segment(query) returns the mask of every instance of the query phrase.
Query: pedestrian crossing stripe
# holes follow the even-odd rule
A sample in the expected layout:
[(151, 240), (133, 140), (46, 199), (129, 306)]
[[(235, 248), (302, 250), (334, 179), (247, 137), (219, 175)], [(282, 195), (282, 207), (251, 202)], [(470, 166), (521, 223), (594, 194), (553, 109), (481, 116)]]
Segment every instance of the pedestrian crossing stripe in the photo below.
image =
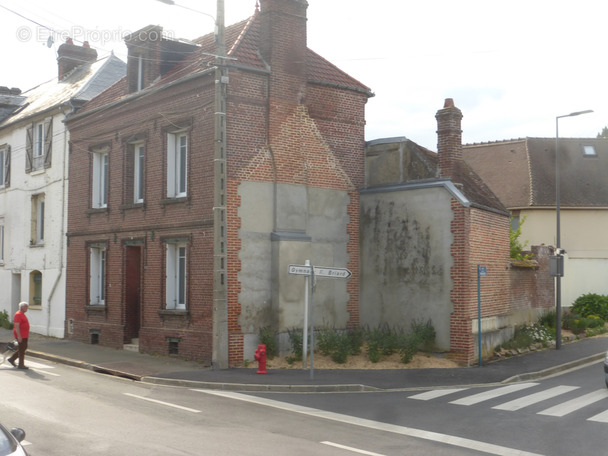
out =
[(519, 410), (520, 409), (569, 392), (580, 388), (576, 386), (558, 386), (529, 395), (492, 407), (493, 409), (511, 411)]
[[(30, 361), (29, 359), (25, 362), (26, 366), (35, 369), (52, 369), (55, 367), (53, 366), (48, 364), (44, 364), (33, 361)], [(9, 365), (7, 361), (6, 363), (0, 364), (0, 369), (15, 369), (14, 367), (10, 365)]]
[(604, 399), (608, 398), (608, 389), (601, 389), (596, 391), (595, 391), (560, 404), (542, 411), (538, 414), (557, 417), (561, 417)]
[(527, 383), (523, 383), (510, 385), (495, 389), (490, 390), (470, 396), (450, 402), (451, 404), (464, 405), (468, 406), (489, 400), (518, 391), (526, 389), (537, 385), (539, 383), (529, 382)]
[(440, 397), (458, 392), (467, 390), (469, 388), (454, 388), (450, 389), (441, 389), (428, 391), (409, 397), (410, 399), (423, 400), (428, 400), (435, 399)]
[[(601, 389), (580, 396), (536, 413), (540, 415), (562, 417), (600, 401), (608, 399), (608, 389)], [(514, 411), (545, 401), (578, 389), (578, 386), (560, 385), (491, 407), (492, 409)], [(449, 402), (450, 404), (463, 405), (467, 406), (476, 404), (539, 385), (539, 383), (528, 382), (488, 390), (481, 393), (471, 395)], [(429, 401), (470, 389), (466, 388), (450, 388), (426, 391), (407, 397), (411, 399)], [(608, 423), (608, 410), (586, 419), (588, 421)]]

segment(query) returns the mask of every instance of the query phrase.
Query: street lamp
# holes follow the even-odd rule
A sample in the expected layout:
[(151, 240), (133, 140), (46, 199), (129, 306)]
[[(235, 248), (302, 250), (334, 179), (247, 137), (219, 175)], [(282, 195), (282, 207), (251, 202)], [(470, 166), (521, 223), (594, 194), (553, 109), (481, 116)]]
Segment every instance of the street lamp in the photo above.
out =
[(592, 113), (592, 110), (585, 110), (583, 111), (573, 112), (569, 114), (556, 117), (556, 131), (555, 154), (556, 170), (555, 174), (556, 184), (556, 245), (555, 256), (557, 261), (555, 273), (556, 280), (556, 349), (561, 349), (561, 319), (562, 315), (561, 302), (561, 278), (564, 272), (564, 263), (563, 252), (561, 248), (560, 213), (560, 176), (559, 153), (559, 119), (567, 117), (572, 117)]

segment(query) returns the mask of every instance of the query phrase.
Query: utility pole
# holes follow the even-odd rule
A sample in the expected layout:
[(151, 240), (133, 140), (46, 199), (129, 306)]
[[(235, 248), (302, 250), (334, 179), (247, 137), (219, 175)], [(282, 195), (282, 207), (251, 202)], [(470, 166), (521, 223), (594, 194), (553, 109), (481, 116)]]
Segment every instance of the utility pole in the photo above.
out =
[(214, 180), (214, 221), (213, 228), (214, 232), (213, 313), (213, 338), (212, 361), (214, 367), (224, 369), (229, 367), (228, 305), (227, 298), (227, 228), (226, 205), (226, 90), (228, 82), (228, 72), (225, 66), (226, 58), (224, 0), (217, 0), (217, 7), (215, 37), (216, 49), (215, 66), (215, 85)]

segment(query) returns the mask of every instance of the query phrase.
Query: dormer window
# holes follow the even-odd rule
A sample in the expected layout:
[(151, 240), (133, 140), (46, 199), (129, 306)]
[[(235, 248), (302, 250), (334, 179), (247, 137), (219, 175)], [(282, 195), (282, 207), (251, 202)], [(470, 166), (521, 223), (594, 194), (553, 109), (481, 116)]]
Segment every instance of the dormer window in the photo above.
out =
[(597, 155), (597, 153), (594, 146), (592, 145), (583, 145), (583, 150), (585, 158), (586, 157), (596, 157)]

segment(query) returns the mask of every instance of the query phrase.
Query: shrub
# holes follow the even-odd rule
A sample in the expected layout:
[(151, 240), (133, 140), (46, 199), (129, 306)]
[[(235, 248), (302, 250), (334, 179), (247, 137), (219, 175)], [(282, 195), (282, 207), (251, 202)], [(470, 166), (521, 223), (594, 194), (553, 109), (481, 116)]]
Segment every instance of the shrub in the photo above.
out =
[(9, 316), (6, 311), (2, 311), (1, 313), (0, 311), (0, 327), (7, 329), (13, 329), (13, 325), (10, 320)]
[(269, 327), (264, 327), (259, 329), (259, 335), (260, 343), (266, 345), (266, 351), (267, 359), (271, 359), (275, 357), (277, 353), (276, 338), (277, 333)]
[(578, 314), (583, 317), (587, 317), (591, 315), (597, 316), (604, 320), (608, 320), (608, 296), (589, 293), (578, 297), (571, 308), (571, 312)]
[(301, 361), (303, 358), (303, 332), (301, 328), (293, 328), (290, 330), (288, 330), (288, 333), (292, 350), (293, 356), (289, 357), (290, 362), (292, 363), (295, 361)]
[(336, 348), (338, 344), (338, 338), (336, 330), (330, 328), (324, 327), (319, 330), (316, 335), (316, 345), (321, 354), (325, 356), (330, 356), (331, 354)]

